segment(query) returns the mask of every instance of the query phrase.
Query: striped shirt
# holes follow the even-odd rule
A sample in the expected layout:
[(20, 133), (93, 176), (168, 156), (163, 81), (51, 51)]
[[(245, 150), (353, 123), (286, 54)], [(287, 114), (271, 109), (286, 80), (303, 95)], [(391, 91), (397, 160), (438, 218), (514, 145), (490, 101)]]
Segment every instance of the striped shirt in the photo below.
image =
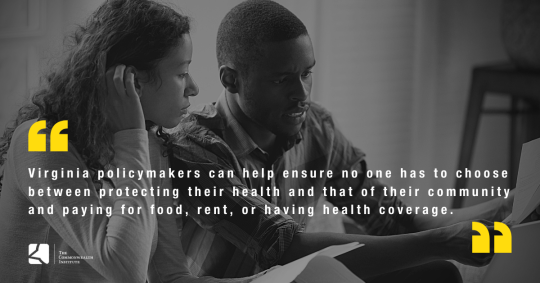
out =
[[(232, 277), (247, 276), (276, 265), (291, 243), (295, 234), (303, 231), (310, 221), (309, 207), (316, 207), (319, 198), (325, 197), (339, 209), (347, 208), (349, 216), (365, 228), (368, 233), (375, 235), (399, 234), (412, 230), (413, 215), (379, 214), (379, 206), (398, 208), (407, 206), (396, 197), (384, 196), (383, 191), (384, 186), (377, 179), (365, 177), (366, 167), (365, 154), (351, 144), (335, 126), (330, 113), (316, 103), (312, 104), (300, 131), (296, 136), (281, 141), (283, 152), (272, 164), (268, 153), (258, 147), (232, 114), (228, 102), (227, 95), (223, 93), (216, 103), (204, 106), (193, 113), (197, 119), (196, 124), (174, 137), (174, 157), (171, 162), (174, 170), (199, 170), (200, 178), (173, 179), (173, 186), (180, 189), (181, 194), (178, 201), (189, 213), (189, 217), (184, 217), (180, 233), (191, 272), (197, 276)], [(209, 178), (211, 172), (231, 172), (233, 176)], [(209, 196), (195, 194), (197, 189), (217, 189), (215, 196), (212, 190)], [(370, 214), (358, 213), (357, 206), (370, 207)], [(245, 195), (239, 194), (246, 188), (250, 194)], [(308, 177), (314, 172), (318, 173), (315, 178)], [(274, 178), (267, 178), (271, 169)], [(259, 172), (259, 176), (253, 177), (253, 171)], [(309, 174), (307, 178), (302, 178), (301, 173)], [(330, 196), (332, 188), (338, 193)], [(207, 206), (210, 210), (209, 215), (204, 210)], [(362, 196), (366, 189), (370, 194)], [(330, 170), (333, 176), (326, 175)], [(299, 176), (292, 176), (297, 171)]]

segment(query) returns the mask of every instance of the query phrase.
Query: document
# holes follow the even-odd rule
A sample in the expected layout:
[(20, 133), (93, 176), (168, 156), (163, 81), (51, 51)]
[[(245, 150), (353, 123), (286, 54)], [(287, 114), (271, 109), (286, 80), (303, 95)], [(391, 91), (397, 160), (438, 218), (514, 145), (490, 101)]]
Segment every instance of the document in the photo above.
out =
[(511, 224), (519, 224), (534, 210), (540, 205), (540, 138), (524, 144), (522, 149), (516, 186), (516, 194), (514, 198), (512, 213), (509, 222)]
[(253, 281), (253, 283), (288, 283), (292, 282), (301, 283), (315, 283), (332, 282), (355, 283), (360, 283), (364, 282), (356, 276), (334, 257), (365, 245), (357, 242), (347, 244), (331, 246), (311, 254), (285, 265), (270, 271), (266, 274)]

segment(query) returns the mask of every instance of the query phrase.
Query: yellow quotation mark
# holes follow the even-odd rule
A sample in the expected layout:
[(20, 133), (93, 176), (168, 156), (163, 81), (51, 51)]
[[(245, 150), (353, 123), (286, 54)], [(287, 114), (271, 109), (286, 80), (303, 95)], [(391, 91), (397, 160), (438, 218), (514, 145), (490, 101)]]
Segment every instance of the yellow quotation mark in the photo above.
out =
[[(40, 130), (45, 129), (46, 127), (46, 121), (42, 120), (34, 123), (30, 128), (28, 135), (28, 148), (29, 152), (43, 152), (47, 151), (46, 146), (46, 134), (38, 134)], [(64, 120), (60, 121), (54, 125), (51, 131), (50, 142), (50, 151), (55, 152), (64, 152), (68, 151), (68, 134), (60, 134), (61, 131), (68, 128), (68, 120)]]
[[(512, 237), (511, 232), (507, 225), (503, 223), (499, 222), (494, 222), (494, 230), (499, 231), (503, 234), (501, 235), (494, 235), (494, 253), (512, 253)], [(472, 229), (480, 233), (480, 235), (473, 235), (472, 242), (472, 253), (490, 253), (490, 235), (487, 227), (482, 224), (478, 222), (472, 222)]]

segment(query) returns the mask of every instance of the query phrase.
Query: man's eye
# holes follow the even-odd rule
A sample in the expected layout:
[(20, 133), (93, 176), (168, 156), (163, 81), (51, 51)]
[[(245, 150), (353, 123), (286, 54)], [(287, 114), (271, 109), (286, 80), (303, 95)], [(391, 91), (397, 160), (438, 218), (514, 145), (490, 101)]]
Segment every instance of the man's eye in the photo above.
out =
[(180, 78), (184, 78), (188, 75), (187, 71), (186, 73), (183, 73), (179, 75)]
[(302, 77), (305, 78), (307, 78), (311, 76), (312, 72), (313, 71), (307, 71), (303, 73), (302, 72)]
[(286, 78), (282, 78), (280, 79), (271, 81), (275, 84), (280, 84), (284, 82), (285, 82)]

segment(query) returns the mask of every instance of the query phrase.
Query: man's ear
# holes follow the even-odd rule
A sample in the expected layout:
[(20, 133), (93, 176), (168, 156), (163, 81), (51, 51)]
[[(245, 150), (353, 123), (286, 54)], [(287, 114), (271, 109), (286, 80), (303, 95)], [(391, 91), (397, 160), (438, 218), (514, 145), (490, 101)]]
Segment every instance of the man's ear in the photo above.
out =
[(240, 82), (239, 75), (237, 71), (225, 65), (222, 65), (219, 69), (220, 75), (220, 79), (222, 84), (228, 92), (233, 93), (238, 93), (240, 88)]

